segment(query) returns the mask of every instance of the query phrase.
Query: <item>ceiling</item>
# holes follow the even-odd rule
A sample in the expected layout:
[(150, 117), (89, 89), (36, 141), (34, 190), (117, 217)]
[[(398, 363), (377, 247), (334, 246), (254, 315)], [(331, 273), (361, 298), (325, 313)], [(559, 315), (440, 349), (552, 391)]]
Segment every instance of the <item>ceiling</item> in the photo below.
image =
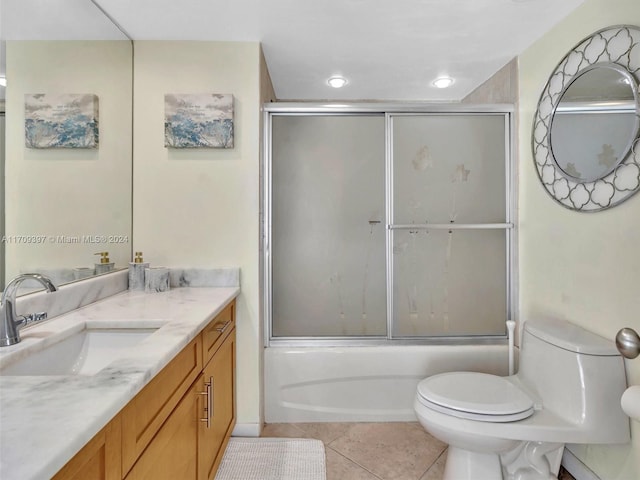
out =
[[(400, 100), (458, 101), (462, 99), (581, 4), (583, 0), (215, 0), (94, 0), (133, 40), (186, 40), (261, 41), (278, 100)], [(122, 38), (122, 34), (106, 21), (97, 17), (92, 0), (0, 0), (2, 12), (2, 38), (7, 39), (27, 39)], [(443, 74), (455, 79), (453, 87), (438, 90), (430, 82)], [(326, 83), (327, 78), (336, 74), (345, 76), (349, 83), (342, 89), (331, 88)]]

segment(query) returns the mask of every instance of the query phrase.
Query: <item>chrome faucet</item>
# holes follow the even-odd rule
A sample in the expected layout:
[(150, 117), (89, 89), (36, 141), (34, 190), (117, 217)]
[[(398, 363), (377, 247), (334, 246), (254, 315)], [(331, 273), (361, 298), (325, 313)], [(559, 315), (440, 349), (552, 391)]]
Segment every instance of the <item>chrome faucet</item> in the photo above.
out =
[(49, 278), (43, 275), (35, 273), (26, 273), (18, 276), (9, 282), (5, 288), (0, 301), (0, 347), (13, 345), (19, 343), (21, 340), (19, 333), (19, 329), (29, 324), (41, 321), (47, 319), (47, 313), (43, 312), (17, 316), (15, 306), (17, 289), (22, 282), (26, 280), (35, 280), (42, 284), (48, 292), (54, 292), (58, 290)]

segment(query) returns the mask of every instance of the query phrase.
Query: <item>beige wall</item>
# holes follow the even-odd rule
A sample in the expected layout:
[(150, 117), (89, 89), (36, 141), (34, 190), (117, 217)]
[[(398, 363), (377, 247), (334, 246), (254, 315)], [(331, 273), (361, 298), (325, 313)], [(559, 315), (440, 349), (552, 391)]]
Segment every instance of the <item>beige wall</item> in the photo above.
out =
[[(544, 316), (567, 319), (611, 340), (619, 329), (626, 326), (640, 330), (640, 195), (608, 211), (587, 214), (567, 210), (556, 203), (540, 184), (534, 166), (531, 150), (532, 121), (539, 96), (549, 75), (565, 54), (584, 38), (596, 31), (611, 25), (626, 24), (640, 25), (640, 5), (637, 0), (587, 0), (584, 4), (519, 56), (519, 193), (520, 319)], [(571, 446), (572, 451), (604, 480), (630, 480), (640, 478), (640, 423), (632, 422), (632, 445), (606, 447), (590, 446)], [(640, 360), (626, 361), (629, 384), (640, 384)]]
[[(95, 252), (109, 250), (111, 260), (124, 267), (130, 259), (130, 243), (101, 243), (61, 244), (53, 241), (49, 236), (116, 235), (131, 235), (131, 157), (132, 47), (130, 41), (10, 41), (6, 43), (8, 85), (6, 103), (6, 235), (45, 235), (44, 243), (33, 245), (6, 242), (6, 277), (11, 278), (21, 271), (35, 270), (42, 271), (41, 267), (52, 268), (92, 267), (98, 260)], [(34, 149), (25, 147), (24, 105), (26, 93), (77, 94), (91, 93), (98, 96), (99, 114), (99, 149)]]
[[(241, 270), (241, 294), (238, 300), (237, 335), (237, 423), (256, 425), (260, 424), (261, 329), (259, 293), (259, 191), (260, 45), (256, 43), (136, 41), (134, 49), (135, 69), (134, 98), (134, 250), (143, 250), (145, 259), (153, 265), (207, 267), (239, 266)], [(234, 110), (235, 146), (231, 149), (169, 149), (164, 147), (164, 93), (213, 93), (234, 94)]]

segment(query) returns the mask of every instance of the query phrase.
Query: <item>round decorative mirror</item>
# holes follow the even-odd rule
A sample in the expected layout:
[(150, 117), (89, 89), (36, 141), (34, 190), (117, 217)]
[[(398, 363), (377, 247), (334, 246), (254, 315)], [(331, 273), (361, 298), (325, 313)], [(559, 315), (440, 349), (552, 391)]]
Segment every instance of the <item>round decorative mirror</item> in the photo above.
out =
[(549, 136), (553, 159), (562, 174), (571, 180), (582, 182), (593, 182), (611, 173), (628, 154), (634, 140), (637, 136), (640, 123), (638, 113), (637, 84), (631, 74), (614, 64), (596, 64), (578, 72), (572, 82), (562, 92), (551, 121)]
[(627, 199), (640, 189), (640, 101), (638, 89), (638, 79), (640, 75), (640, 31), (639, 27), (621, 26), (602, 30), (584, 40), (564, 57), (550, 77), (540, 98), (534, 121), (532, 143), (535, 165), (542, 184), (554, 199), (567, 208), (582, 211), (597, 211), (612, 207)]

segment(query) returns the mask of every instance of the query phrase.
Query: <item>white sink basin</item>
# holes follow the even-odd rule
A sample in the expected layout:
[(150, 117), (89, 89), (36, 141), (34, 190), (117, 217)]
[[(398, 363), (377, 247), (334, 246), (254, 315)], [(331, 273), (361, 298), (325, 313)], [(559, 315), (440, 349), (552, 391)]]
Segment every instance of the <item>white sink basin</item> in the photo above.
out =
[(143, 340), (155, 332), (159, 327), (154, 328), (86, 328), (69, 336), (65, 336), (58, 341), (41, 349), (35, 349), (31, 352), (25, 352), (13, 361), (8, 358), (4, 365), (0, 368), (0, 376), (60, 375), (92, 375), (98, 372), (118, 358), (120, 358)]

